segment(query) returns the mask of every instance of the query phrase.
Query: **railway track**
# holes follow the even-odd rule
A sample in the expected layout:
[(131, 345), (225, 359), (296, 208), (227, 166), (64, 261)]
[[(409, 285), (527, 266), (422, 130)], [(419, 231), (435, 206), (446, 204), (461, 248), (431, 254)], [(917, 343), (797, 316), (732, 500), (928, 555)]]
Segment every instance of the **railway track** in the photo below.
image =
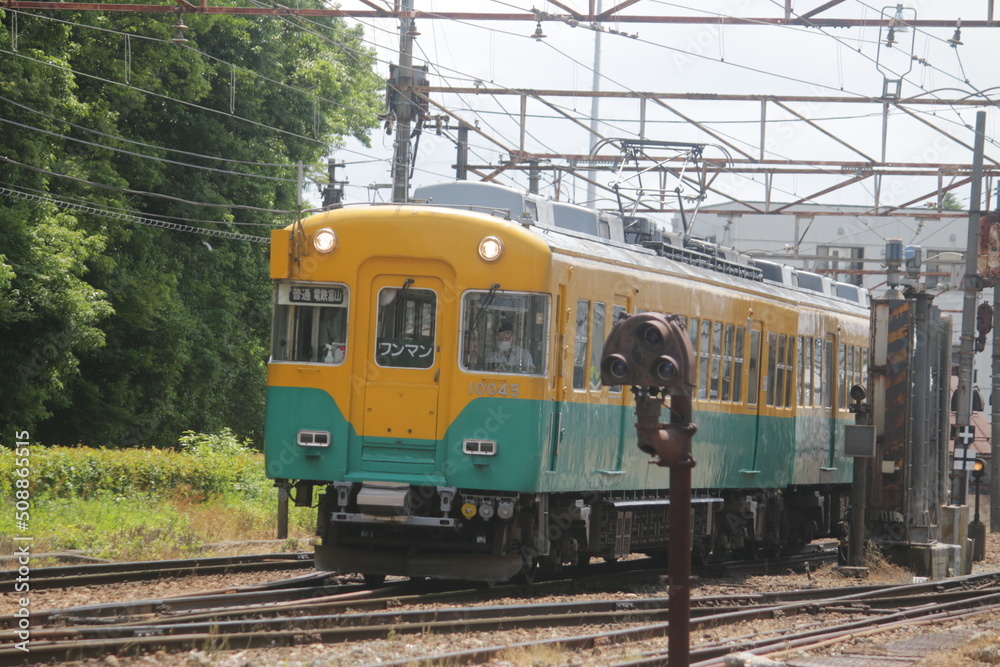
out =
[[(80, 659), (110, 654), (133, 655), (145, 652), (221, 648), (245, 648), (359, 641), (420, 632), (445, 633), (498, 631), (519, 628), (613, 624), (650, 626), (653, 634), (663, 627), (669, 601), (664, 596), (639, 600), (487, 605), (483, 602), (499, 598), (529, 598), (660, 583), (663, 569), (648, 559), (621, 563), (593, 565), (570, 573), (570, 577), (541, 582), (528, 586), (469, 587), (422, 581), (403, 581), (376, 589), (352, 582), (329, 583), (330, 574), (314, 573), (270, 583), (186, 597), (107, 604), (32, 613), (31, 662)], [(822, 593), (818, 590), (784, 594), (716, 597), (693, 600), (694, 618), (715, 618), (721, 615), (766, 610), (795, 599), (805, 606)], [(815, 562), (825, 555), (812, 552), (804, 556), (755, 564), (760, 570), (791, 569), (807, 558)], [(17, 618), (0, 616), (0, 643), (10, 647), (16, 635)], [(25, 653), (0, 647), (0, 664), (25, 664)], [(733, 567), (746, 568), (743, 564), (714, 565), (710, 568)], [(844, 589), (856, 594), (859, 588)]]
[[(242, 556), (116, 563), (108, 563), (36, 568), (31, 570), (30, 586), (32, 590), (85, 586), (173, 577), (197, 575), (228, 574), (240, 572), (255, 572), (313, 568), (313, 554), (301, 552), (246, 555)], [(0, 585), (12, 584), (19, 575), (18, 569), (0, 570)]]

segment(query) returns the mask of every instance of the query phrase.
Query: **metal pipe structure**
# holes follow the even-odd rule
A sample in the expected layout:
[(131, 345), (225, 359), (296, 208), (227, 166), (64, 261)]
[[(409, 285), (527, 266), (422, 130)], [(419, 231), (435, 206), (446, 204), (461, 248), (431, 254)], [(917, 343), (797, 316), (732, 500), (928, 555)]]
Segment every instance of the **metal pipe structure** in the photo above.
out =
[[(976, 117), (976, 133), (973, 160), (966, 258), (966, 271), (961, 285), (964, 292), (962, 326), (959, 357), (959, 379), (957, 391), (957, 406), (955, 422), (956, 431), (971, 424), (973, 363), (977, 299), (982, 285), (978, 274), (979, 228), (981, 212), (982, 181), (986, 115), (985, 111), (978, 111)], [(968, 472), (962, 469), (960, 476), (958, 499), (959, 504), (965, 504), (967, 497)]]
[[(657, 24), (702, 25), (731, 25), (751, 27), (770, 26), (803, 26), (815, 28), (830, 27), (889, 27), (893, 20), (882, 18), (818, 18), (813, 15), (774, 17), (742, 17), (711, 15), (689, 16), (639, 15), (622, 14), (617, 11), (635, 3), (626, 1), (605, 12), (598, 12), (555, 14), (533, 10), (514, 13), (487, 12), (413, 11), (412, 3), (404, 0), (393, 9), (354, 10), (338, 8), (302, 8), (277, 4), (270, 6), (246, 6), (210, 5), (204, 0), (198, 5), (182, 0), (176, 3), (162, 4), (146, 4), (73, 2), (72, 11), (128, 12), (147, 13), (177, 13), (243, 15), (259, 16), (263, 15), (371, 19), (383, 18), (464, 21), (552, 21), (602, 32), (608, 30), (599, 24), (603, 22)], [(65, 9), (52, 2), (43, 0), (5, 0), (0, 6), (14, 10), (24, 9), (41, 10)], [(906, 21), (907, 26), (918, 28), (955, 28), (955, 19), (914, 19)], [(965, 29), (999, 27), (992, 17), (992, 0), (986, 19), (963, 19), (961, 27)]]
[[(414, 28), (413, 18), (402, 18), (400, 24), (399, 55), (399, 63), (396, 69), (395, 81), (390, 81), (389, 86), (396, 88), (395, 103), (389, 112), (395, 116), (396, 136), (392, 169), (393, 190), (392, 201), (406, 203), (409, 198), (409, 182), (411, 155), (410, 150), (410, 138), (413, 116), (412, 94), (409, 89), (414, 83), (413, 59), (412, 59)], [(414, 0), (402, 0), (403, 17), (412, 14)]]
[(990, 504), (989, 523), (991, 532), (1000, 532), (1000, 289), (995, 285), (993, 297), (993, 335), (992, 368), (991, 435), (991, 445), (990, 468), (991, 473), (990, 488)]
[[(698, 428), (691, 422), (694, 379), (694, 356), (684, 324), (678, 317), (652, 313), (645, 313), (628, 317), (615, 325), (604, 345), (601, 364), (601, 384), (609, 386), (630, 385), (636, 400), (637, 447), (654, 457), (655, 464), (670, 468), (668, 572), (669, 583), (668, 636), (668, 667), (688, 667), (690, 660), (691, 494), (691, 470), (695, 464), (692, 454), (692, 437)], [(660, 414), (668, 393), (670, 397), (670, 422), (660, 423)]]

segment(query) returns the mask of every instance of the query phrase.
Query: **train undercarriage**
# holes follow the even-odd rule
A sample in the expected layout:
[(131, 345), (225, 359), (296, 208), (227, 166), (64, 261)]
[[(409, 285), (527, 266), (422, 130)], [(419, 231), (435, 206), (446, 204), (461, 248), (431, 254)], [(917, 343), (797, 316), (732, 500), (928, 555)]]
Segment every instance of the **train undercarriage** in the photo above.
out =
[[(377, 482), (339, 482), (328, 485), (318, 498), (320, 544), (316, 546), (316, 569), (364, 573), (369, 580), (379, 580), (386, 574), (497, 582), (587, 562), (595, 557), (611, 561), (638, 553), (666, 559), (669, 542), (669, 495), (666, 490), (529, 494)], [(698, 491), (692, 499), (692, 559), (696, 562), (728, 557), (749, 558), (776, 556), (820, 537), (840, 536), (849, 488), (838, 485), (764, 489)], [(292, 495), (298, 505), (311, 505), (313, 482), (298, 482)]]

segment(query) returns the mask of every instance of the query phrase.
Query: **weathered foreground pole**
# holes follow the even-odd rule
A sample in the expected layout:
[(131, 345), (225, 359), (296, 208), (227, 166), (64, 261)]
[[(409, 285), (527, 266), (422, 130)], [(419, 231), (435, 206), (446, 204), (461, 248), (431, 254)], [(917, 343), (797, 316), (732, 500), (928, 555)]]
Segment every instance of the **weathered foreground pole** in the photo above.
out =
[[(638, 448), (654, 457), (652, 463), (670, 468), (669, 552), (668, 666), (685, 667), (689, 664), (691, 545), (691, 470), (695, 464), (692, 455), (692, 439), (697, 427), (692, 423), (693, 353), (682, 320), (676, 316), (651, 313), (630, 316), (616, 324), (605, 343), (601, 366), (601, 383), (610, 386), (630, 385), (636, 401)], [(670, 423), (660, 423), (661, 410), (668, 394), (670, 398)]]

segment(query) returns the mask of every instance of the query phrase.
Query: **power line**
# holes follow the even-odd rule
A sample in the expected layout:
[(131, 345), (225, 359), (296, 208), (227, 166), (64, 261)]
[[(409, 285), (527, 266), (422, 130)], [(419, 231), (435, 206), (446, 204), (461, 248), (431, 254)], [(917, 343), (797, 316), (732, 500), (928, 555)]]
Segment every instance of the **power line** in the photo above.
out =
[(6, 162), (22, 168), (52, 176), (69, 180), (91, 186), (128, 194), (164, 199), (174, 202), (196, 206), (256, 211), (279, 214), (295, 214), (297, 211), (270, 209), (245, 205), (231, 204), (223, 204), (193, 201), (164, 194), (137, 190), (109, 185), (76, 177), (23, 163), (4, 156), (0, 156), (0, 161)]
[(270, 244), (270, 239), (266, 237), (261, 237), (234, 232), (196, 227), (195, 226), (153, 219), (145, 217), (102, 208), (97, 206), (73, 203), (49, 196), (27, 193), (16, 189), (0, 186), (0, 194), (40, 203), (47, 203), (63, 209), (92, 214), (111, 219), (139, 224), (152, 227), (211, 236), (221, 238), (264, 244)]

